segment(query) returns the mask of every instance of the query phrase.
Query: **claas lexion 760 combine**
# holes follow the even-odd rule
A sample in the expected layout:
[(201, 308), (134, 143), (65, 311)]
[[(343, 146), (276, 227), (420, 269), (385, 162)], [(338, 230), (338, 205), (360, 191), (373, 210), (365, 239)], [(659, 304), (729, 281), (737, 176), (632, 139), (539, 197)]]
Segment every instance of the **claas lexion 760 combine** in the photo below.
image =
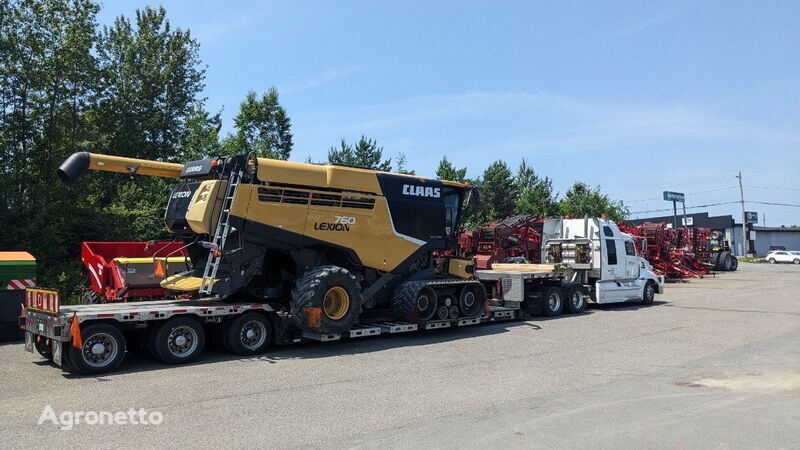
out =
[[(214, 298), (229, 301), (262, 301), (287, 311), (295, 324), (307, 332), (344, 333), (356, 325), (363, 310), (390, 311), (396, 319), (416, 323), (432, 320), (476, 317), (484, 313), (487, 293), (474, 276), (474, 260), (456, 257), (457, 233), (464, 203), (477, 200), (477, 191), (469, 184), (334, 165), (319, 165), (240, 156), (206, 159), (182, 164), (144, 160), (82, 152), (71, 155), (57, 171), (61, 180), (70, 185), (88, 170), (94, 170), (179, 179), (170, 194), (165, 215), (166, 228), (185, 244), (194, 270), (166, 277), (160, 285), (170, 291), (193, 294), (195, 298)], [(168, 273), (162, 266), (157, 272)]]

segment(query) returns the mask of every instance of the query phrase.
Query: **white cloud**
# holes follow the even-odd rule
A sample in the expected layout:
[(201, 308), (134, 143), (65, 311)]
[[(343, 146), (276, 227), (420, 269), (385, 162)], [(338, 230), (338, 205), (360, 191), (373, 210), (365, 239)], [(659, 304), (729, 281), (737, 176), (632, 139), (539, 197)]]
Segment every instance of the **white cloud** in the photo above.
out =
[(330, 68), (321, 73), (317, 74), (285, 87), (280, 91), (289, 93), (320, 86), (341, 78), (346, 77), (355, 73), (365, 70), (367, 66), (360, 64), (355, 64), (337, 68)]

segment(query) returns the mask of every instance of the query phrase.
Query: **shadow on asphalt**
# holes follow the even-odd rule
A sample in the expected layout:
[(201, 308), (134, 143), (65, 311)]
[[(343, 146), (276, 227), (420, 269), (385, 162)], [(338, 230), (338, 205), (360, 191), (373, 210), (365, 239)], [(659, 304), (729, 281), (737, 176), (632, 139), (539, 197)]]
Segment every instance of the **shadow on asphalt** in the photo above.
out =
[[(383, 335), (327, 342), (316, 342), (312, 341), (289, 345), (274, 346), (264, 355), (245, 357), (234, 355), (227, 352), (216, 342), (207, 342), (205, 351), (198, 361), (187, 365), (200, 367), (206, 364), (234, 361), (266, 362), (276, 364), (284, 360), (310, 359), (377, 352), (395, 348), (432, 345), (483, 336), (505, 333), (512, 328), (526, 328), (534, 332), (542, 330), (546, 323), (552, 320), (574, 320), (594, 313), (593, 311), (635, 310), (660, 306), (667, 302), (657, 301), (650, 305), (642, 305), (631, 303), (603, 305), (591, 305), (587, 311), (579, 314), (565, 314), (554, 317), (531, 317), (524, 320), (516, 320), (486, 323), (475, 326)], [(163, 370), (168, 370), (173, 367), (155, 359), (145, 351), (129, 349), (122, 364), (112, 375)], [(72, 373), (65, 370), (62, 375), (65, 379), (84, 378), (96, 378), (98, 382), (111, 381), (103, 376), (89, 376)], [(33, 363), (41, 366), (53, 364), (48, 361), (42, 360)], [(133, 343), (132, 348), (138, 347)]]

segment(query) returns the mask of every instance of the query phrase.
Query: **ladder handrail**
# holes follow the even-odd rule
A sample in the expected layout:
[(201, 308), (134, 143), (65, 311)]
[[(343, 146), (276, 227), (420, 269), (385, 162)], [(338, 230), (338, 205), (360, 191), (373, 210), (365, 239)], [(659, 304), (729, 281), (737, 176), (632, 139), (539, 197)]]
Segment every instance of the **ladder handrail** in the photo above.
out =
[(231, 171), (226, 189), (215, 232), (212, 238), (212, 248), (209, 249), (210, 254), (206, 264), (199, 288), (199, 294), (211, 294), (212, 290), (222, 257), (222, 253), (230, 230), (230, 211), (236, 188), (240, 183), (243, 176), (244, 169), (240, 169)]

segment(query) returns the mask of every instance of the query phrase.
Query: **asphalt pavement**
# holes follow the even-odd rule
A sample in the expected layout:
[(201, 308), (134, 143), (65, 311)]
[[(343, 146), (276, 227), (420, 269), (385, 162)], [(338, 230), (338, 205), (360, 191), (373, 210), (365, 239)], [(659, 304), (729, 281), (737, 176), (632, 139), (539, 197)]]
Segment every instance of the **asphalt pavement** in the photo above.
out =
[[(261, 357), (239, 359), (212, 348), (196, 365), (167, 367), (144, 356), (128, 355), (119, 372), (99, 377), (76, 377), (23, 350), (22, 344), (0, 345), (0, 448), (60, 447), (121, 448), (187, 447), (210, 448), (251, 447), (486, 448), (490, 447), (793, 448), (800, 446), (800, 266), (741, 264), (738, 272), (669, 285), (652, 306), (631, 305), (592, 307), (585, 314), (360, 340), (280, 347)], [(61, 419), (71, 414), (126, 414), (133, 409), (163, 420), (158, 424), (78, 424), (66, 431)]]

